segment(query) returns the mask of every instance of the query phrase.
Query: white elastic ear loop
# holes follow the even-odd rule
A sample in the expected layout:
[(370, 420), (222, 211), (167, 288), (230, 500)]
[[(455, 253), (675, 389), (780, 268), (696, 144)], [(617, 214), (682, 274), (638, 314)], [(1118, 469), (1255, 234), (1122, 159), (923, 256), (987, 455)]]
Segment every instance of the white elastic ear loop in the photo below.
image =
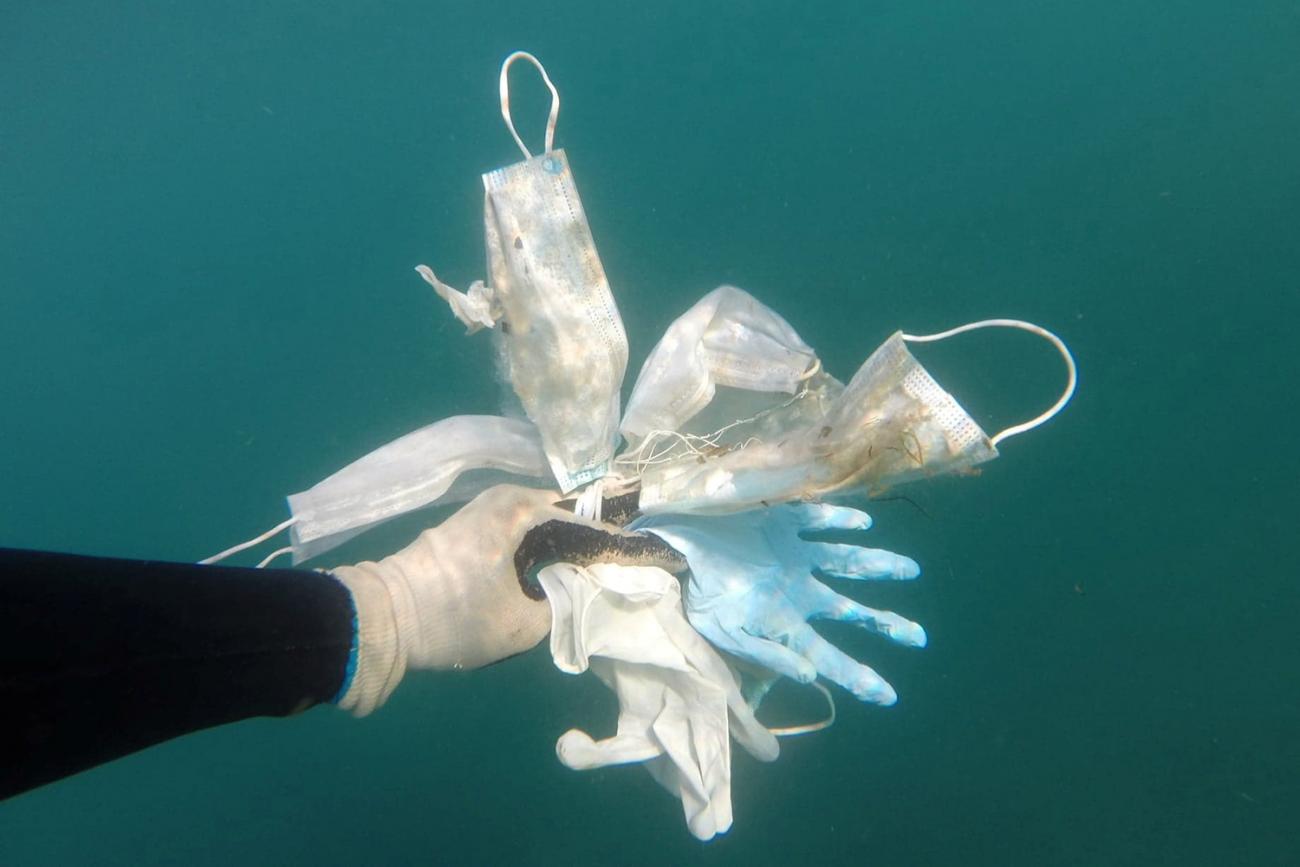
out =
[(502, 64), (499, 81), (500, 99), (502, 115), (510, 132), (526, 159), (531, 159), (533, 155), (524, 144), (516, 130), (511, 115), (509, 100), (508, 68), (516, 59), (524, 59), (531, 63), (539, 72), (552, 97), (551, 105), (545, 133), (545, 152), (550, 152), (553, 148), (553, 143), (560, 102), (558, 91), (549, 78), (542, 64), (532, 54), (522, 51), (516, 51), (508, 56)]
[(1048, 409), (1036, 417), (1022, 423), (1008, 427), (989, 438), (991, 445), (995, 447), (1002, 441), (1010, 437), (1038, 427), (1060, 412), (1073, 396), (1077, 382), (1077, 371), (1075, 362), (1065, 343), (1053, 333), (1035, 324), (1016, 319), (989, 319), (966, 324), (936, 334), (920, 335), (901, 334), (902, 339), (909, 342), (933, 342), (968, 331), (990, 327), (1002, 327), (1020, 329), (1037, 335), (1048, 341), (1058, 350), (1067, 367), (1067, 385), (1058, 400)]
[(822, 371), (822, 363), (819, 357), (814, 357), (813, 364), (803, 373), (799, 376), (797, 381), (804, 382), (810, 379)]
[(813, 681), (810, 685), (820, 691), (827, 701), (829, 708), (829, 713), (828, 717), (817, 722), (799, 725), (769, 728), (769, 732), (778, 737), (784, 737), (795, 736), (819, 731), (830, 727), (836, 721), (836, 708), (833, 697), (828, 689), (820, 683)]
[[(220, 561), (263, 542), (297, 523), (297, 517), (292, 517), (255, 537), (197, 562), (201, 565), (209, 565)], [(287, 550), (292, 550), (291, 546), (286, 549), (281, 549), (260, 565), (264, 565), (274, 557), (279, 555)]]
[(257, 564), (256, 568), (262, 569), (267, 567), (274, 560), (286, 554), (292, 553), (295, 547), (291, 545), (280, 548), (268, 555), (261, 561)]

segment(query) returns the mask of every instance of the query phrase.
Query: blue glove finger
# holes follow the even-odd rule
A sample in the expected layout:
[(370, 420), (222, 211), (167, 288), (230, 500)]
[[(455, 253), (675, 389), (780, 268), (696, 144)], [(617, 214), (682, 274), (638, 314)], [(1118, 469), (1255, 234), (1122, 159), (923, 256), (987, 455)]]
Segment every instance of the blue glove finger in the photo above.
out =
[(822, 638), (808, 624), (802, 624), (800, 628), (793, 630), (789, 637), (791, 648), (805, 657), (815, 666), (818, 673), (848, 690), (861, 701), (867, 701), (883, 706), (893, 705), (897, 700), (897, 695), (893, 688), (871, 668), (859, 663)]
[(822, 531), (841, 530), (845, 531), (866, 530), (872, 526), (872, 518), (866, 513), (855, 509), (822, 503), (791, 504), (785, 507), (791, 520), (797, 525), (798, 531)]
[(799, 683), (810, 683), (817, 678), (818, 671), (814, 663), (776, 641), (759, 637), (742, 632), (737, 637), (733, 653), (747, 660), (791, 679)]
[(844, 544), (820, 543), (807, 543), (810, 565), (831, 576), (857, 579), (912, 580), (921, 573), (917, 563), (910, 558), (883, 550)]
[(819, 584), (814, 604), (808, 608), (810, 617), (856, 624), (870, 632), (884, 636), (899, 644), (912, 647), (926, 647), (927, 635), (921, 625), (892, 612), (874, 609), (851, 600)]
[(763, 667), (801, 683), (809, 683), (816, 679), (817, 671), (811, 662), (777, 642), (752, 633), (738, 622), (732, 622), (730, 617), (721, 618), (694, 613), (687, 609), (688, 620), (694, 628), (718, 649)]

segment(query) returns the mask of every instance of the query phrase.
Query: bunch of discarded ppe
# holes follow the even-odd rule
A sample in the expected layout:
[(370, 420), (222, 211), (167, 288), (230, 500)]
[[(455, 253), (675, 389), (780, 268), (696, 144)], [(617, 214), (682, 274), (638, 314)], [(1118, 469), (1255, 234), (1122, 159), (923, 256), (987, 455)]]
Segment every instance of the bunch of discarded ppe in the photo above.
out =
[[(1000, 441), (1040, 425), (1065, 407), (1075, 389), (1075, 365), (1065, 345), (1049, 331), (1018, 320), (987, 320), (933, 335), (892, 334), (845, 384), (833, 378), (786, 320), (742, 290), (725, 285), (707, 294), (669, 327), (642, 367), (620, 420), (620, 392), (627, 363), (627, 341), (564, 151), (552, 147), (560, 100), (557, 90), (535, 56), (518, 51), (505, 59), (500, 72), (501, 113), (525, 160), (483, 175), (488, 278), (458, 292), (423, 265), (416, 269), (472, 333), (488, 329), (510, 412), (503, 416), (456, 416), (429, 425), (385, 445), (288, 500), (291, 518), (240, 549), (288, 528), (293, 561), (302, 563), (395, 516), (430, 506), (463, 502), (502, 481), (562, 491), (578, 513), (599, 521), (608, 498), (636, 496), (637, 510), (627, 528), (655, 534), (682, 553), (691, 568), (683, 582), (656, 568), (550, 563), (535, 576), (552, 608), (551, 654), (561, 672), (593, 671), (616, 695), (621, 709), (615, 735), (598, 740), (575, 728), (559, 737), (556, 754), (571, 769), (639, 762), (682, 803), (689, 830), (704, 841), (731, 827), (731, 740), (764, 762), (778, 757), (777, 736), (824, 729), (835, 717), (790, 729), (768, 729), (753, 715), (765, 693), (780, 675), (819, 688), (819, 676), (881, 706), (897, 700), (888, 682), (817, 635), (809, 619), (849, 621), (906, 646), (925, 646), (925, 630), (905, 617), (864, 606), (831, 590), (813, 574), (860, 579), (911, 579), (920, 573), (913, 560), (886, 551), (807, 540), (809, 532), (867, 530), (870, 517), (827, 499), (874, 494), (904, 482), (966, 471), (997, 456)], [(1048, 340), (1065, 360), (1069, 383), (1055, 404), (1036, 418), (989, 437), (919, 364), (906, 346), (985, 327), (1023, 328)], [(518, 135), (511, 116), (507, 71), (519, 59), (534, 65), (552, 95), (543, 153), (533, 156)]]

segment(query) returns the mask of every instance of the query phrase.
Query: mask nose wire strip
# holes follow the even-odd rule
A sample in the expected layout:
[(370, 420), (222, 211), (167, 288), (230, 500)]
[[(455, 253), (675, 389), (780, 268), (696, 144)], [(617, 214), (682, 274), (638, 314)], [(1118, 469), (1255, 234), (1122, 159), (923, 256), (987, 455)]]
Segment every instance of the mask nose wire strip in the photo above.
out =
[(509, 99), (508, 69), (515, 60), (520, 59), (528, 60), (539, 72), (544, 83), (551, 93), (552, 100), (545, 133), (545, 152), (550, 152), (553, 148), (553, 141), (560, 103), (559, 94), (539, 60), (529, 52), (517, 51), (508, 56), (503, 62), (499, 80), (500, 100), (502, 115), (510, 132), (526, 159), (531, 159), (533, 155), (524, 144), (516, 130), (512, 120)]
[(836, 721), (836, 708), (833, 697), (828, 689), (820, 683), (813, 681), (811, 685), (821, 692), (826, 699), (829, 707), (829, 716), (821, 721), (806, 724), (782, 727), (768, 728), (773, 735), (780, 737), (795, 736), (819, 731), (830, 727)]
[(225, 559), (230, 556), (257, 545), (277, 534), (287, 529), (297, 522), (297, 517), (291, 517), (273, 528), (253, 538), (225, 550), (217, 554), (199, 561), (199, 564), (204, 565), (215, 563)]
[(938, 333), (927, 335), (901, 334), (903, 340), (917, 343), (938, 341), (961, 333), (987, 327), (1002, 327), (1019, 329), (1035, 334), (1050, 342), (1062, 356), (1067, 369), (1067, 385), (1058, 400), (1048, 409), (1039, 415), (1027, 421), (1004, 429), (990, 438), (990, 443), (995, 447), (1003, 440), (1040, 426), (1060, 412), (1073, 396), (1077, 383), (1077, 370), (1075, 362), (1067, 346), (1057, 335), (1040, 326), (1025, 321), (1012, 319), (991, 319), (969, 323)]

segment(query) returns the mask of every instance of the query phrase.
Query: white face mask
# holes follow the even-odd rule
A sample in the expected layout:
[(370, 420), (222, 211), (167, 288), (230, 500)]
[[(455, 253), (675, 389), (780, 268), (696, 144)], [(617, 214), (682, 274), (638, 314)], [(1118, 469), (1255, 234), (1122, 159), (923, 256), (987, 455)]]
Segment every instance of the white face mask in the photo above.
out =
[[(732, 286), (721, 286), (702, 298), (668, 328), (642, 366), (619, 429), (633, 446), (657, 431), (684, 431), (687, 423), (714, 400), (720, 387), (791, 396), (818, 366), (815, 353), (783, 318), (742, 290)], [(738, 411), (733, 417), (748, 414)]]
[(629, 445), (615, 461), (616, 474), (631, 479), (653, 467), (704, 453), (712, 453), (823, 417), (829, 403), (844, 387), (822, 371), (819, 358), (784, 319), (741, 289), (725, 285), (709, 293), (671, 324), (641, 368), (620, 428)]
[[(997, 445), (1007, 438), (1039, 426), (1060, 411), (1073, 395), (1077, 376), (1073, 360), (1063, 341), (1041, 327), (1021, 321), (1000, 319), (973, 323), (932, 335), (893, 334), (862, 366), (820, 419), (742, 443), (722, 454), (696, 454), (646, 469), (639, 503), (643, 512), (723, 513), (740, 511), (767, 503), (816, 498), (857, 490), (872, 495), (906, 481), (966, 471), (997, 456)], [(1051, 342), (1067, 364), (1067, 387), (1053, 406), (1035, 418), (989, 437), (906, 349), (905, 342), (929, 342), (984, 327), (1007, 327), (1030, 331)]]
[(420, 508), (467, 502), (493, 485), (508, 484), (545, 488), (553, 483), (537, 429), (526, 420), (489, 416), (456, 416), (425, 426), (378, 448), (307, 489), (287, 497), (291, 517), (270, 530), (199, 562), (214, 563), (253, 547), (288, 529), (292, 543), (273, 552), (258, 565), (264, 566), (283, 554), (292, 554), (295, 564), (326, 552), (385, 521)]
[[(472, 330), (494, 327), (499, 370), (540, 432), (549, 463), (562, 490), (566, 492), (606, 474), (616, 441), (620, 389), (627, 362), (626, 337), (564, 152), (552, 148), (560, 97), (540, 63), (530, 54), (516, 51), (503, 62), (500, 79), (502, 114), (526, 161), (485, 173), (485, 234), (490, 285), (475, 284), (464, 294), (441, 282), (425, 265), (417, 269), (449, 304), (454, 314)], [(534, 157), (522, 143), (510, 116), (507, 71), (517, 58), (535, 65), (553, 96), (543, 154)]]
[(388, 443), (339, 470), (307, 490), (287, 497), (292, 518), (290, 532), (295, 564), (321, 554), (384, 521), (419, 508), (465, 502), (495, 484), (508, 483), (542, 488), (549, 483), (547, 462), (535, 427), (524, 420), (487, 416), (456, 416), (431, 424)]

